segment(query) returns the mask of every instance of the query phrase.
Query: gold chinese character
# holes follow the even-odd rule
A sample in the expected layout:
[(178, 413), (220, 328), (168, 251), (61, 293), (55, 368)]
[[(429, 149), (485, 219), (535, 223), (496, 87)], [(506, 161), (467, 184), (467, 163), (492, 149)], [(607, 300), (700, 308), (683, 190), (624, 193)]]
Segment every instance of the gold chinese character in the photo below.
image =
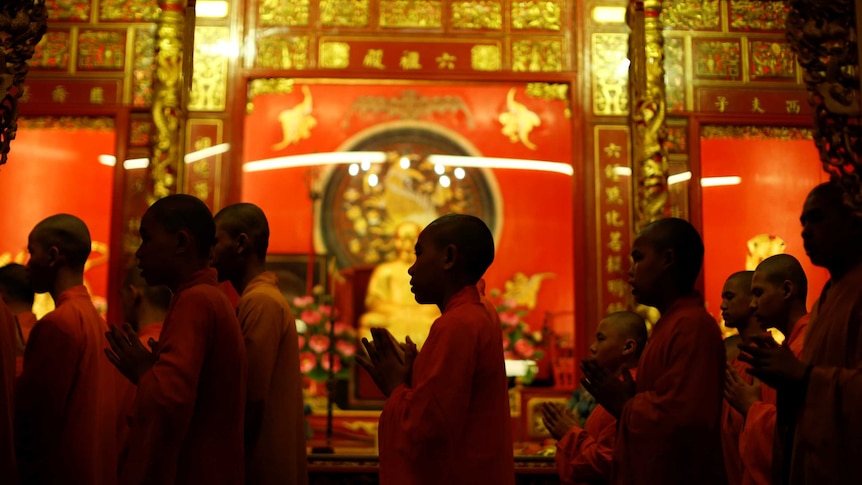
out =
[(384, 53), (382, 49), (369, 49), (366, 53), (363, 60), (363, 66), (372, 68), (381, 69), (385, 69), (385, 66), (383, 64), (383, 55)]
[(440, 69), (448, 68), (449, 69), (454, 69), (456, 57), (452, 55), (445, 52), (440, 56), (435, 59)]
[(614, 252), (618, 252), (622, 250), (623, 246), (622, 237), (622, 233), (619, 231), (611, 231), (609, 235), (610, 239), (607, 245), (610, 250)]
[(620, 302), (616, 302), (611, 304), (606, 308), (606, 314), (610, 314), (626, 310), (626, 305)]
[(607, 203), (612, 204), (623, 204), (622, 194), (620, 189), (617, 185), (612, 187), (605, 188), (606, 195), (606, 199)]
[(104, 89), (101, 87), (93, 87), (90, 92), (90, 102), (93, 104), (104, 104)]
[(199, 151), (212, 146), (212, 141), (211, 137), (204, 136), (198, 138), (194, 143), (194, 147), (196, 151)]
[(626, 280), (617, 278), (619, 279), (615, 279), (607, 281), (607, 290), (610, 294), (615, 296), (621, 298), (625, 296), (628, 289), (628, 284)]
[(622, 257), (617, 255), (612, 255), (607, 258), (606, 263), (606, 270), (608, 274), (613, 275), (617, 275), (622, 272)]
[(206, 200), (209, 195), (209, 190), (208, 183), (205, 181), (194, 182), (193, 189), (196, 197), (202, 200)]
[(759, 113), (765, 113), (765, 110), (761, 107), (759, 98), (758, 97), (754, 97), (752, 103), (752, 112)]
[(198, 160), (192, 164), (193, 166), (193, 172), (197, 175), (204, 178), (210, 178), (210, 164), (208, 160)]
[(622, 227), (624, 224), (620, 217), (621, 215), (618, 211), (612, 210), (605, 213), (606, 223), (611, 226), (616, 227)]
[(621, 166), (618, 164), (614, 164), (612, 165), (606, 165), (604, 170), (605, 172), (605, 177), (609, 180), (613, 182), (619, 182), (619, 174), (617, 169)]
[(52, 92), (52, 97), (53, 101), (61, 103), (65, 102), (66, 99), (69, 93), (68, 92), (63, 85), (57, 85)]
[(421, 69), (420, 58), (419, 52), (415, 51), (404, 51), (404, 52), (400, 60), (400, 67), (405, 70), (412, 70)]
[(786, 107), (787, 113), (794, 114), (798, 114), (801, 110), (801, 106), (799, 101), (797, 100), (790, 100), (786, 101)]
[(608, 157), (620, 158), (621, 152), (622, 147), (611, 142), (610, 144), (603, 149), (605, 153)]
[(727, 107), (728, 107), (729, 103), (726, 97), (724, 96), (717, 96), (716, 99), (715, 105), (718, 109), (719, 112), (725, 112)]

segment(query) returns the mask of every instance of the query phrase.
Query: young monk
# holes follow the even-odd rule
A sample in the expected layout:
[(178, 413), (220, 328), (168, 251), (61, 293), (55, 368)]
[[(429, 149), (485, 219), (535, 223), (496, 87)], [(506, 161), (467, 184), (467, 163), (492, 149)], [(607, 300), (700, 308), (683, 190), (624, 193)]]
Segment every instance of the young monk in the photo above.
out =
[(137, 387), (126, 461), (121, 468), (121, 484), (173, 484), (202, 483), (243, 484), (243, 419), (245, 399), (247, 363), (240, 327), (230, 302), (218, 286), (216, 271), (208, 266), (215, 237), (215, 227), (211, 213), (202, 201), (187, 195), (172, 195), (155, 202), (141, 219), (140, 231), (142, 242), (136, 254), (143, 277), (149, 285), (166, 285), (174, 294), (155, 352), (146, 349), (128, 323), (122, 330), (114, 325), (107, 335), (111, 348), (104, 350), (109, 359)]
[(15, 458), (14, 427), (14, 390), (15, 380), (16, 330), (14, 316), (4, 302), (0, 298), (0, 475), (11, 483), (17, 483), (18, 476)]
[[(742, 271), (733, 274), (727, 278), (721, 293), (721, 313), (726, 327), (736, 329), (743, 343), (749, 342), (752, 337), (762, 332), (760, 325), (754, 316), (750, 305), (751, 299), (751, 286), (753, 271)], [(742, 465), (739, 454), (739, 437), (744, 424), (744, 417), (726, 401), (722, 403), (721, 432), (723, 457), (729, 485), (739, 485), (742, 481)], [(751, 378), (745, 371), (749, 366), (735, 357), (728, 362), (729, 368), (734, 370), (747, 383), (751, 383)]]
[(220, 280), (230, 282), (239, 295), (238, 314), (248, 356), (248, 378), (245, 419), (245, 481), (246, 485), (265, 484), (292, 484), (303, 485), (308, 483), (302, 386), (299, 364), (298, 338), (294, 316), (277, 285), (277, 276), (265, 269), (269, 235), (268, 221), (262, 210), (253, 204), (240, 203), (225, 207), (216, 216), (216, 242), (212, 265), (217, 269)]
[(23, 370), (23, 356), (25, 346), (31, 332), (37, 321), (36, 315), (32, 311), (35, 295), (31, 285), (24, 266), (13, 263), (0, 268), (0, 296), (15, 316), (16, 338), (17, 343), (16, 366), (16, 377), (20, 375)]
[(30, 233), (28, 241), (29, 260), (27, 270), (33, 289), (38, 293), (49, 292), (56, 308), (43, 317), (30, 333), (24, 357), (23, 370), (16, 387), (16, 444), (21, 483), (44, 484), (62, 483), (77, 484), (116, 484), (118, 449), (116, 427), (119, 420), (117, 396), (119, 375), (102, 354), (107, 325), (94, 306), (83, 282), (84, 267), (91, 250), (90, 234), (84, 222), (73, 215), (59, 214), (40, 221)]
[[(757, 266), (752, 283), (751, 309), (763, 328), (775, 328), (788, 337), (783, 341), (797, 358), (801, 357), (808, 317), (806, 302), (807, 296), (807, 278), (798, 260), (791, 255), (779, 254), (766, 259)], [(759, 381), (751, 382), (745, 378), (740, 370), (729, 367), (725, 388), (725, 400), (746, 418), (739, 439), (739, 455), (743, 473), (741, 483), (770, 485), (772, 478), (773, 443), (776, 430), (776, 395), (774, 389), (767, 386), (761, 387)]]
[[(543, 422), (554, 438), (558, 440), (555, 460), (562, 484), (593, 484), (610, 482), (614, 444), (617, 428), (617, 420), (600, 405), (591, 412), (583, 428), (578, 425), (575, 416), (564, 406), (546, 402), (542, 406)], [(623, 367), (633, 372), (647, 340), (647, 329), (643, 318), (635, 313), (622, 311), (610, 314), (598, 324), (595, 340), (590, 347), (591, 357), (598, 365), (610, 371), (620, 378)]]
[(859, 404), (862, 400), (862, 278), (862, 214), (842, 187), (833, 181), (815, 187), (809, 194), (803, 206), (801, 218), (803, 245), (812, 263), (827, 269), (831, 276), (812, 312), (806, 335), (801, 361), (794, 356), (791, 348), (775, 345), (765, 338), (755, 340), (755, 345), (741, 348), (753, 367), (749, 372), (778, 391), (777, 432), (781, 431), (783, 423), (789, 422), (796, 425), (791, 435), (774, 449), (779, 452), (791, 447), (792, 452), (774, 456), (776, 473), (773, 483), (810, 484), (846, 484), (858, 482), (858, 462), (862, 452), (862, 416), (859, 412)]
[(641, 357), (636, 388), (629, 373), (624, 370), (622, 381), (590, 360), (582, 363), (584, 386), (607, 411), (619, 419), (611, 482), (625, 484), (701, 484), (726, 483), (721, 451), (720, 420), (725, 363), (725, 353), (718, 325), (705, 310), (702, 297), (693, 289), (703, 261), (703, 242), (694, 227), (683, 219), (669, 218), (651, 223), (642, 230), (633, 243), (631, 255), (633, 263), (629, 273), (633, 295), (639, 304), (655, 307), (662, 315), (652, 330), (649, 343)]
[(490, 231), (481, 219), (469, 215), (451, 214), (436, 219), (423, 230), (415, 247), (416, 261), (409, 269), (412, 290), (418, 303), (437, 305), (443, 314), (432, 325), (428, 338), (419, 354), (409, 336), (402, 348), (385, 329), (372, 329), (373, 343), (363, 339), (367, 354), (357, 356), (357, 360), (370, 374), (387, 398), (379, 423), (380, 485), (445, 484), (514, 484), (513, 448), (501, 329), (481, 303), (476, 284), (494, 259), (494, 242)]
[(139, 268), (133, 267), (128, 270), (120, 292), (121, 299), (125, 321), (136, 331), (138, 339), (146, 346), (150, 346), (158, 342), (160, 333), (173, 296), (169, 288), (163, 285), (152, 286), (148, 285), (142, 276)]

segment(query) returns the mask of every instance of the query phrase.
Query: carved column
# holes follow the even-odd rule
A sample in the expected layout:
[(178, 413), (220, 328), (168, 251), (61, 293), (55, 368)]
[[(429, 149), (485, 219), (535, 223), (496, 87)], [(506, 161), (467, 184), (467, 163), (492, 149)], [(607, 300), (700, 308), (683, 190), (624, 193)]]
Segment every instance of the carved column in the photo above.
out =
[(814, 109), (814, 140), (819, 152), (824, 169), (835, 179), (839, 179), (854, 196), (858, 208), (862, 209), (862, 192), (860, 188), (860, 151), (862, 147), (862, 106), (860, 102), (860, 87), (857, 21), (854, 0), (790, 0), (786, 26), (788, 39), (797, 55), (804, 74), (803, 78), (809, 93), (809, 103)]
[(32, 58), (36, 46), (46, 31), (48, 18), (45, 0), (2, 0), (0, 7), (0, 93), (4, 97), (0, 101), (0, 165), (6, 164), (11, 142), (16, 137), (18, 114), (18, 101), (24, 91), (23, 84), (28, 71), (28, 61)]
[(160, 0), (159, 4), (162, 10), (157, 25), (155, 63), (156, 67), (152, 109), (155, 131), (152, 138), (152, 155), (150, 167), (152, 187), (148, 197), (150, 204), (159, 199), (177, 192), (178, 180), (182, 176), (186, 112), (184, 46), (186, 27), (187, 0)]
[(663, 29), (660, 17), (662, 6), (662, 0), (634, 0), (629, 9), (629, 25), (632, 30), (630, 37), (630, 86), (633, 103), (631, 113), (634, 161), (635, 201), (635, 229), (638, 230), (649, 223), (669, 215), (669, 203), (667, 187), (668, 164), (665, 145), (666, 135), (666, 107), (663, 60)]

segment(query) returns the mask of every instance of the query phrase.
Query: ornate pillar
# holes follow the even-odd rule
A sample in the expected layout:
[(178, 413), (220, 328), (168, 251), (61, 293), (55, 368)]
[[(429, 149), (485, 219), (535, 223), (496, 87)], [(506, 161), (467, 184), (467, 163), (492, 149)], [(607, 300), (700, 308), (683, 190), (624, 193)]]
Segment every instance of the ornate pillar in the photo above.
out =
[(859, 34), (857, 30), (856, 7), (854, 0), (790, 0), (786, 25), (788, 38), (804, 71), (803, 78), (809, 93), (809, 103), (814, 109), (814, 140), (819, 152), (824, 169), (835, 179), (839, 179), (854, 196), (857, 207), (862, 208), (862, 192), (860, 188), (860, 152), (862, 145), (862, 108), (860, 97), (859, 55), (857, 40)]
[(155, 65), (152, 112), (155, 130), (152, 139), (152, 156), (150, 166), (152, 187), (148, 197), (148, 204), (166, 196), (177, 192), (178, 180), (182, 175), (183, 166), (184, 138), (186, 115), (186, 64), (184, 60), (184, 44), (186, 29), (187, 0), (159, 0), (161, 13), (157, 22)]
[(668, 164), (665, 143), (667, 134), (666, 125), (666, 107), (663, 60), (663, 29), (661, 21), (662, 0), (634, 0), (629, 9), (628, 22), (632, 31), (629, 46), (631, 99), (633, 100), (631, 115), (634, 160), (635, 206), (635, 231), (651, 222), (669, 215), (669, 203), (667, 185)]
[(28, 61), (32, 58), (36, 46), (46, 31), (48, 18), (45, 0), (3, 0), (0, 6), (0, 93), (4, 97), (0, 101), (0, 165), (6, 163), (11, 143), (17, 133), (18, 101), (24, 91), (23, 84), (28, 71)]

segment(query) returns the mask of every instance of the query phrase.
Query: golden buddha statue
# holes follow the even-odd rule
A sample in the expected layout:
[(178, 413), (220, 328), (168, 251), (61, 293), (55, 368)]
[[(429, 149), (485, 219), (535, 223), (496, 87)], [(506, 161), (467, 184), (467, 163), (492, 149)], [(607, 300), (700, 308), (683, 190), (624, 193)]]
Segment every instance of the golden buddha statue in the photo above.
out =
[(393, 242), (396, 256), (393, 260), (379, 264), (371, 274), (365, 300), (366, 312), (359, 319), (360, 335), (370, 339), (370, 327), (380, 327), (388, 329), (399, 342), (404, 342), (407, 335), (419, 346), (424, 342), (435, 319), (441, 315), (439, 309), (433, 305), (424, 305), (417, 303), (411, 291), (408, 270), (415, 260), (414, 248), (421, 230), (420, 225), (410, 222), (403, 222), (396, 227)]

